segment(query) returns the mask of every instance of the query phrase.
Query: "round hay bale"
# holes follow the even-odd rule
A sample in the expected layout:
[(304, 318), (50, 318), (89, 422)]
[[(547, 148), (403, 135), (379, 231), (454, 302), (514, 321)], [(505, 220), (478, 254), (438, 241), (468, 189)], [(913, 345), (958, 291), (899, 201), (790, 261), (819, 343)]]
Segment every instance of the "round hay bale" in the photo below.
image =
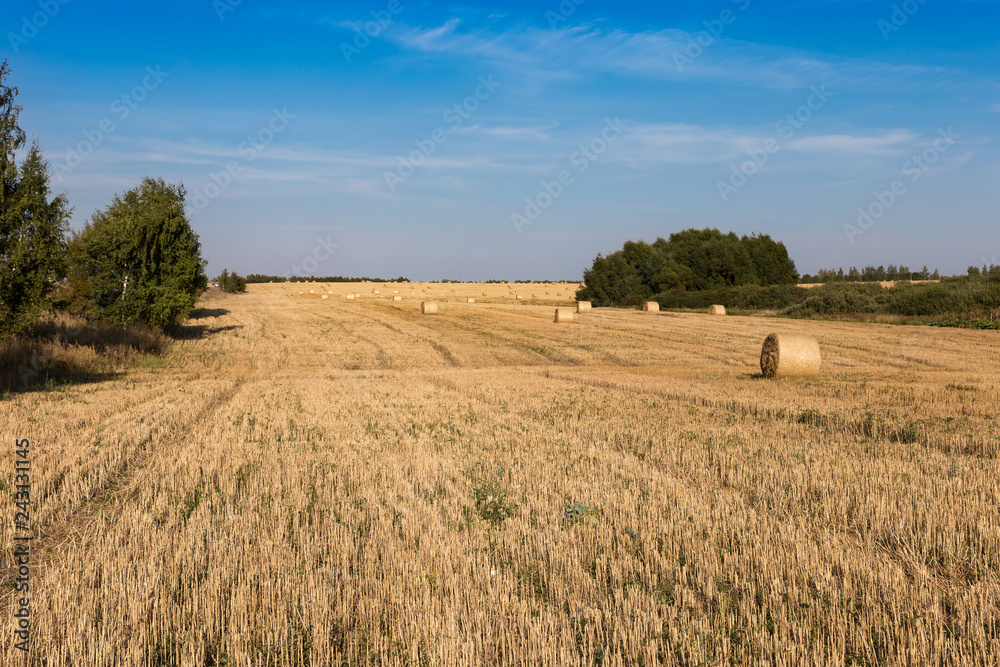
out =
[(819, 344), (815, 338), (805, 335), (772, 333), (764, 341), (761, 352), (760, 363), (762, 374), (768, 378), (811, 378), (818, 376), (821, 365), (821, 354)]
[(355, 299), (355, 295), (353, 294), (348, 294), (347, 293), (346, 298), (348, 301), (354, 301)]
[(646, 312), (659, 312), (660, 308), (659, 304), (656, 302), (649, 301), (644, 303), (643, 310)]
[(321, 299), (324, 300), (328, 299), (328, 296), (326, 295), (321, 295)]
[(302, 291), (297, 292), (301, 295), (302, 294), (304, 294), (304, 292)]
[(315, 290), (309, 290), (309, 294), (314, 294), (315, 292)]
[(709, 307), (708, 312), (709, 315), (715, 315), (726, 316), (726, 308), (722, 305), (713, 305)]
[(521, 295), (517, 295), (516, 298), (516, 300), (523, 300), (523, 296)]
[(592, 309), (592, 301), (577, 301), (577, 312), (579, 313), (590, 312)]
[(394, 289), (393, 294), (399, 294), (399, 291)]
[(467, 299), (467, 303), (473, 304), (476, 303), (476, 302), (475, 298), (471, 298), (471, 297)]
[(373, 290), (373, 294), (378, 295), (380, 295), (380, 290)]
[(437, 302), (429, 301), (425, 301), (421, 303), (421, 312), (424, 314), (434, 314), (438, 313), (439, 307)]
[(570, 308), (557, 308), (555, 311), (554, 323), (559, 323), (572, 322), (574, 318), (574, 311)]
[(402, 297), (398, 295), (394, 295), (392, 298), (392, 299), (394, 302), (398, 302), (402, 301)]

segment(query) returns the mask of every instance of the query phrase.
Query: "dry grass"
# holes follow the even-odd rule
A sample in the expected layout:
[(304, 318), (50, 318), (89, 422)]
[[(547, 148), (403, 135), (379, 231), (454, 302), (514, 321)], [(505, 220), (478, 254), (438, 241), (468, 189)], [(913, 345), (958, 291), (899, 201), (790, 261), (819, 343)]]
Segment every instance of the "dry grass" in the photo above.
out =
[(0, 348), (0, 392), (23, 391), (65, 384), (97, 381), (121, 372), (141, 357), (158, 355), (166, 348), (167, 342), (163, 335), (156, 331), (136, 326), (120, 327), (89, 324), (81, 318), (61, 314), (46, 318), (37, 325), (33, 337), (16, 339)]
[[(634, 311), (598, 309), (568, 328), (551, 326), (552, 306), (500, 301), (424, 319), (415, 305), (368, 298), (352, 304), (294, 299), (289, 285), (249, 285), (248, 295), (222, 298), (202, 321), (211, 333), (172, 344), (163, 367), (139, 367), (112, 381), (7, 396), (0, 411), (0, 431), (34, 440), (32, 517), (38, 533), (32, 591), (34, 652), (26, 661), (8, 640), (0, 649), (0, 664), (175, 665), (756, 664), (815, 665), (992, 664), (1000, 653), (1000, 431), (996, 418), (1000, 353), (995, 332), (696, 315), (648, 318)], [(824, 373), (818, 380), (766, 382), (757, 378), (760, 342), (771, 331), (814, 335), (823, 347)], [(434, 294), (462, 297), (462, 285), (435, 286)], [(0, 540), (10, 555), (12, 522), (3, 521)], [(467, 286), (466, 297), (490, 287)]]

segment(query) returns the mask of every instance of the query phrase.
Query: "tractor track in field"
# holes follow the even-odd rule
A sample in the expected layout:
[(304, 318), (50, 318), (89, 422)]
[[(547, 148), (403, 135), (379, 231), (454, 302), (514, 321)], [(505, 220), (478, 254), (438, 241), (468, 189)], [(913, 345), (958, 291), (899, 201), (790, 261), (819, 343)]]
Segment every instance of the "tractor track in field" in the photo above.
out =
[[(231, 386), (215, 393), (207, 404), (181, 426), (154, 451), (144, 443), (130, 456), (116, 473), (112, 475), (70, 514), (48, 525), (34, 529), (35, 535), (30, 543), (32, 575), (36, 578), (38, 572), (48, 570), (61, 556), (61, 547), (69, 543), (82, 542), (98, 532), (95, 526), (100, 517), (113, 512), (125, 501), (134, 497), (141, 490), (148, 475), (147, 468), (154, 455), (167, 455), (188, 439), (211, 415), (230, 402), (241, 387), (247, 382), (247, 378), (237, 378)], [(17, 595), (15, 588), (17, 568), (12, 560), (0, 569), (0, 588), (6, 592), (0, 596), (0, 615), (8, 614)]]
[[(411, 332), (407, 332), (375, 316), (355, 311), (352, 315), (359, 317), (387, 329), (392, 332), (408, 338), (417, 342), (425, 343), (435, 350), (450, 367), (462, 367), (462, 365), (445, 345), (429, 337), (421, 336)], [(418, 324), (414, 321), (407, 319), (406, 321), (414, 324)]]

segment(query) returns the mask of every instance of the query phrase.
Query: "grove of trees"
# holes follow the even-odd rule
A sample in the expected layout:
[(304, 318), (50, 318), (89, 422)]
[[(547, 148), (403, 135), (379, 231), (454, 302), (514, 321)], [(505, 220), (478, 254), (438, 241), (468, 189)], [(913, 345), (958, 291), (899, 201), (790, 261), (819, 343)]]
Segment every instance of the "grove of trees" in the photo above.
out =
[(68, 222), (71, 211), (64, 195), (51, 195), (48, 168), (37, 144), (33, 144), (19, 166), (15, 155), (25, 144), (25, 134), (19, 125), (20, 107), (16, 104), (17, 88), (8, 86), (9, 66), (5, 60), (0, 67), (0, 230), (0, 341), (29, 332), (43, 312), (53, 307), (53, 293), (60, 286), (60, 305), (89, 319), (120, 324), (140, 323), (162, 328), (182, 322), (207, 284), (199, 240), (186, 218), (184, 186), (167, 184), (161, 179), (146, 178), (140, 185), (115, 198), (107, 209), (96, 212), (84, 229), (70, 236)]
[(236, 294), (245, 292), (248, 280), (235, 272), (229, 272), (228, 269), (224, 269), (217, 280), (219, 288), (224, 292)]
[(651, 244), (640, 241), (627, 241), (622, 249), (606, 256), (598, 255), (590, 269), (584, 272), (585, 287), (578, 291), (577, 298), (592, 301), (595, 306), (625, 306), (636, 305), (651, 298), (654, 294), (710, 290), (734, 286), (795, 284), (799, 276), (785, 246), (763, 234), (738, 237), (735, 233), (724, 234), (712, 227), (701, 230), (691, 229), (671, 234), (668, 240), (659, 238)]

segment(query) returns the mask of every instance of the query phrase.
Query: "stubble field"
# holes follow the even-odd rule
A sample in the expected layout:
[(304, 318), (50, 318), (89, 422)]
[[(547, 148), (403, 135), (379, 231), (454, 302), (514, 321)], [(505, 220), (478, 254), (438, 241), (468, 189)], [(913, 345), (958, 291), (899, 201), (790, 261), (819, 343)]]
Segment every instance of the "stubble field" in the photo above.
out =
[[(109, 381), (10, 396), (0, 401), (0, 428), (6, 443), (3, 495), (11, 497), (14, 438), (32, 440), (32, 651), (25, 657), (5, 631), (0, 663), (43, 665), (727, 665), (988, 665), (1000, 654), (1000, 390), (998, 332), (598, 309), (564, 325), (552, 323), (554, 306), (571, 304), (576, 285), (513, 285), (520, 302), (506, 285), (315, 285), (250, 285), (248, 294), (206, 300), (171, 351)], [(773, 331), (817, 336), (825, 356), (819, 380), (771, 381), (759, 378), (759, 345)], [(13, 501), (0, 530), (5, 559), (2, 612), (13, 628)], [(421, 315), (420, 300), (439, 299), (440, 314)]]

